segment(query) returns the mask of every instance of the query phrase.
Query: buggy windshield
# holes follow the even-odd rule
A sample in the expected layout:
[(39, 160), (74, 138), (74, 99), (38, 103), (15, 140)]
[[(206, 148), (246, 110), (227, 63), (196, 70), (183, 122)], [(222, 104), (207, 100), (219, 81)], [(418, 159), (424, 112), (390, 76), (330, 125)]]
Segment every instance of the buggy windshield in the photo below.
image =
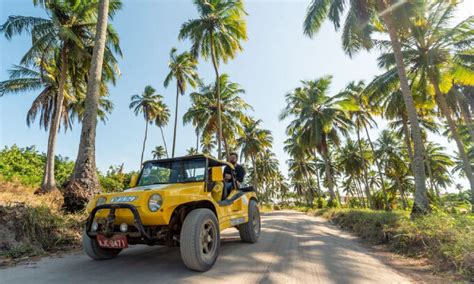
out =
[(138, 186), (143, 186), (155, 184), (183, 183), (188, 182), (204, 181), (205, 178), (206, 158), (194, 158), (196, 159), (173, 160), (169, 161), (165, 160), (161, 161), (152, 161), (145, 164), (143, 168), (138, 182)]

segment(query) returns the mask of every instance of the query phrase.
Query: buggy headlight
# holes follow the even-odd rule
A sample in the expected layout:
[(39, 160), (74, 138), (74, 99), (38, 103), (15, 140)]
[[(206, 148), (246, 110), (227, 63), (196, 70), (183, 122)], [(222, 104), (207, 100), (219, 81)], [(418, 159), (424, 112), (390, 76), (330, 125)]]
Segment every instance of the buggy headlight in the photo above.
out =
[(150, 211), (155, 212), (159, 209), (160, 209), (163, 201), (161, 195), (157, 194), (152, 194), (149, 198), (148, 202), (148, 206)]
[(101, 197), (98, 198), (96, 202), (96, 206), (98, 206), (104, 204), (106, 201), (107, 200), (106, 197), (101, 196)]

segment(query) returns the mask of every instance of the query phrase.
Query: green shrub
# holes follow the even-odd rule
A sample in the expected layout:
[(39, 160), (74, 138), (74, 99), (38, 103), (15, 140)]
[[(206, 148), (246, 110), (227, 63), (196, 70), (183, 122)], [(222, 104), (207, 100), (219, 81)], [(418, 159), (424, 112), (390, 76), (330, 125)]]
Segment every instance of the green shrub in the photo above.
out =
[[(39, 187), (42, 181), (46, 159), (46, 154), (38, 152), (34, 146), (21, 148), (15, 145), (7, 147), (0, 151), (0, 176), (2, 176), (5, 181), (17, 181), (25, 186), (35, 187)], [(55, 165), (55, 176), (57, 184), (59, 185), (63, 184), (73, 171), (74, 163), (67, 158), (60, 156), (56, 156)]]

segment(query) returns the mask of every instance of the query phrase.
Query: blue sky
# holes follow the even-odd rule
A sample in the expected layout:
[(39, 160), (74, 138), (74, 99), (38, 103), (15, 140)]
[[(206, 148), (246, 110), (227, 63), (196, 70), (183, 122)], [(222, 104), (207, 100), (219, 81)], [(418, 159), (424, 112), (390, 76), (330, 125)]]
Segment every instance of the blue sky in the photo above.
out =
[[(301, 79), (313, 79), (326, 75), (333, 75), (332, 93), (342, 89), (349, 81), (362, 79), (367, 81), (380, 72), (376, 65), (376, 53), (361, 53), (351, 59), (341, 50), (340, 33), (336, 33), (331, 23), (326, 23), (313, 40), (303, 36), (302, 24), (308, 1), (271, 1), (246, 1), (248, 33), (249, 40), (243, 43), (244, 51), (226, 65), (221, 65), (221, 72), (229, 74), (231, 80), (240, 84), (247, 91), (243, 98), (255, 109), (249, 113), (254, 117), (263, 120), (263, 126), (274, 133), (274, 151), (279, 159), (282, 169), (286, 173), (285, 161), (287, 157), (283, 150), (286, 122), (278, 121), (278, 115), (284, 106), (284, 94), (298, 86)], [(189, 42), (177, 40), (177, 36), (182, 23), (197, 16), (197, 12), (191, 1), (133, 0), (124, 0), (124, 6), (112, 22), (120, 36), (124, 56), (120, 61), (121, 76), (116, 86), (110, 89), (114, 109), (106, 124), (99, 123), (96, 149), (98, 166), (103, 172), (111, 165), (125, 164), (126, 171), (138, 169), (145, 124), (141, 117), (136, 117), (128, 107), (131, 95), (141, 93), (146, 85), (152, 85), (165, 97), (165, 101), (174, 112), (175, 89), (164, 89), (163, 81), (168, 71), (167, 66), (170, 49), (174, 46), (183, 51), (189, 48)], [(26, 124), (26, 113), (37, 93), (33, 92), (0, 97), (0, 147), (15, 144), (22, 146), (36, 145), (39, 150), (46, 151), (47, 134), (35, 124), (28, 128)], [(30, 39), (26, 34), (9, 41), (0, 37), (0, 81), (8, 78), (8, 68), (17, 63), (30, 45)], [(9, 15), (23, 15), (44, 16), (44, 11), (33, 6), (31, 0), (0, 0), (0, 22), (4, 22)], [(75, 159), (79, 142), (80, 126), (76, 123), (71, 131), (59, 134), (56, 153)], [(177, 145), (177, 155), (185, 154), (187, 148), (195, 145), (195, 135), (191, 126), (184, 126), (179, 122)], [(145, 156), (150, 159), (153, 146), (162, 144), (159, 129), (151, 126)], [(211, 63), (200, 59), (199, 73), (206, 83), (212, 82), (214, 78)], [(459, 13), (459, 18), (474, 14), (474, 1), (466, 1)], [(180, 118), (190, 105), (189, 99), (186, 95), (180, 98)], [(172, 122), (165, 130), (168, 146), (172, 143)], [(435, 136), (436, 141), (450, 148), (455, 146)]]

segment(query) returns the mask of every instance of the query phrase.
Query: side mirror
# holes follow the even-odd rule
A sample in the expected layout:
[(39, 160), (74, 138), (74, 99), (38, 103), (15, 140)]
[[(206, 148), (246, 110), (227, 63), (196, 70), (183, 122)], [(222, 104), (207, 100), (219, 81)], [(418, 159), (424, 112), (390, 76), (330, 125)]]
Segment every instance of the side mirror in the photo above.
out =
[(138, 176), (137, 174), (133, 174), (131, 177), (129, 187), (130, 185), (130, 188), (136, 187), (137, 185), (138, 180)]
[(223, 181), (223, 175), (222, 168), (220, 167), (212, 167), (211, 170), (211, 181), (217, 182), (222, 181)]

